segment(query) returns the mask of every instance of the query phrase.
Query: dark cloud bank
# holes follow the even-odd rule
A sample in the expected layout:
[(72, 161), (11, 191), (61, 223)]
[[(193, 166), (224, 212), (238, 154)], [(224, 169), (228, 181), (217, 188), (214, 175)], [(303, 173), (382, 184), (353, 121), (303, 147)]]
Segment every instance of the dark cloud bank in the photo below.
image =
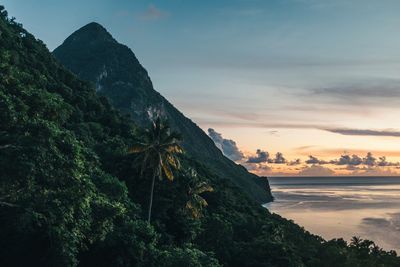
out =
[[(256, 164), (263, 163), (267, 163), (284, 164), (289, 163), (283, 155), (282, 153), (278, 152), (274, 155), (276, 156), (271, 158), (269, 153), (258, 148), (255, 154), (246, 158), (237, 146), (236, 142), (230, 139), (225, 139), (222, 135), (209, 127), (208, 132), (209, 137), (213, 140), (215, 144), (223, 153), (227, 157), (234, 161), (242, 161), (245, 163)], [(296, 163), (295, 160), (292, 164)]]
[(213, 140), (217, 147), (222, 151), (225, 156), (234, 161), (238, 161), (243, 159), (244, 157), (243, 153), (241, 152), (237, 146), (235, 141), (228, 139), (223, 138), (222, 135), (211, 128), (210, 129), (209, 127), (208, 132), (209, 137)]
[(256, 156), (251, 156), (248, 158), (246, 162), (249, 163), (263, 163), (268, 162), (269, 158), (269, 153), (265, 151), (263, 151), (259, 149), (257, 149), (256, 154)]
[[(370, 151), (364, 156), (360, 156), (355, 154), (351, 155), (345, 154), (336, 159), (328, 160), (322, 160), (317, 158), (316, 156), (310, 155), (308, 160), (304, 162), (305, 166), (301, 169), (299, 169), (299, 175), (308, 176), (320, 175), (329, 176), (336, 173), (332, 170), (322, 165), (329, 165), (344, 166), (344, 170), (356, 172), (362, 171), (366, 172), (370, 172), (380, 167), (388, 167), (393, 166), (400, 167), (400, 163), (387, 161), (385, 155), (376, 159)], [(238, 147), (235, 141), (223, 138), (221, 134), (210, 128), (208, 130), (208, 134), (215, 144), (223, 153), (227, 157), (234, 161), (239, 162), (245, 166), (249, 170), (256, 170), (271, 171), (271, 168), (266, 165), (269, 164), (284, 164), (289, 166), (293, 166), (302, 164), (301, 159), (287, 160), (281, 152), (277, 152), (274, 157), (271, 157), (269, 152), (259, 149), (257, 149), (254, 155), (246, 157)]]
[(396, 137), (400, 137), (400, 133), (399, 131), (395, 131), (383, 130), (384, 131), (379, 130), (361, 129), (352, 129), (342, 128), (339, 128), (335, 129), (323, 129), (330, 132), (339, 134), (344, 135), (363, 136), (377, 136)]
[(379, 157), (378, 159), (374, 157), (372, 153), (368, 152), (365, 157), (362, 157), (354, 154), (352, 155), (341, 155), (340, 158), (327, 161), (318, 159), (317, 157), (310, 155), (308, 160), (305, 161), (306, 164), (322, 165), (329, 164), (336, 165), (340, 165), (357, 166), (362, 165), (370, 167), (376, 167), (395, 166), (399, 166), (400, 164), (396, 162), (388, 162), (385, 156)]

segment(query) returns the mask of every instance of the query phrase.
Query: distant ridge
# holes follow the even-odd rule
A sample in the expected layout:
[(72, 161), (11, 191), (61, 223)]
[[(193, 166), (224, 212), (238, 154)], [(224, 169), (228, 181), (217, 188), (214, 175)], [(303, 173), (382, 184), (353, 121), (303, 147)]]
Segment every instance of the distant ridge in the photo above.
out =
[(115, 107), (126, 113), (130, 114), (136, 123), (143, 126), (148, 123), (150, 114), (155, 112), (167, 117), (173, 127), (184, 136), (184, 147), (188, 154), (205, 165), (222, 178), (230, 179), (253, 199), (260, 203), (264, 203), (272, 200), (268, 180), (250, 173), (242, 166), (238, 165), (225, 157), (208, 136), (194, 123), (186, 117), (154, 89), (146, 70), (141, 65), (132, 51), (126, 46), (118, 43), (104, 27), (97, 23), (92, 22), (79, 29), (68, 37), (53, 53), (62, 64), (83, 79), (95, 83), (98, 93), (110, 98)]

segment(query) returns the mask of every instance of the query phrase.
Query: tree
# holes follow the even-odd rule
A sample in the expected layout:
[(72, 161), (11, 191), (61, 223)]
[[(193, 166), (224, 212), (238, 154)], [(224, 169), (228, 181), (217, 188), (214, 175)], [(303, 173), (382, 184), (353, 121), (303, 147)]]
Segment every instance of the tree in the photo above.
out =
[(213, 188), (205, 181), (199, 181), (198, 175), (196, 171), (194, 169), (190, 169), (187, 173), (187, 175), (190, 179), (190, 182), (188, 194), (189, 199), (186, 204), (186, 207), (190, 212), (193, 218), (199, 218), (204, 207), (208, 205), (207, 201), (200, 195), (203, 193), (208, 192), (212, 192)]
[(183, 152), (183, 150), (179, 143), (181, 139), (180, 135), (176, 132), (172, 132), (167, 122), (161, 120), (158, 116), (152, 123), (150, 127), (141, 133), (141, 141), (132, 146), (129, 150), (129, 153), (139, 153), (143, 155), (142, 166), (142, 176), (146, 169), (150, 169), (152, 173), (152, 179), (147, 220), (150, 224), (153, 198), (155, 179), (157, 176), (161, 181), (163, 174), (171, 181), (175, 178), (174, 177), (172, 170), (180, 169), (180, 162), (177, 156)]

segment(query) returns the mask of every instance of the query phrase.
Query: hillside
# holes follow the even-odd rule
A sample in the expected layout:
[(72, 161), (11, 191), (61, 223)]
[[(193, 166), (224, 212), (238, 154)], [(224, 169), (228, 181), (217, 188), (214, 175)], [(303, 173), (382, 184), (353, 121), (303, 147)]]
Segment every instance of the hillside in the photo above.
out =
[(183, 145), (188, 154), (205, 165), (221, 177), (230, 179), (252, 198), (261, 203), (267, 202), (272, 200), (271, 194), (267, 179), (258, 177), (250, 173), (243, 167), (236, 164), (224, 156), (209, 137), (194, 123), (186, 117), (154, 89), (147, 72), (139, 62), (134, 54), (127, 46), (120, 44), (100, 25), (96, 23), (90, 23), (70, 35), (53, 53), (61, 63), (82, 79), (93, 82), (99, 94), (109, 97), (113, 105), (123, 112), (131, 115), (135, 122), (142, 126), (147, 124), (152, 114), (156, 113), (167, 117), (171, 125), (183, 135)]
[[(141, 156), (126, 153), (131, 146), (141, 140), (140, 130), (111, 106), (107, 99), (98, 95), (92, 85), (83, 81), (59, 64), (42, 42), (38, 40), (10, 17), (0, 5), (0, 238), (0, 266), (72, 266), (176, 267), (265, 266), (364, 266), (400, 266), (400, 261), (395, 252), (384, 252), (371, 241), (355, 239), (349, 244), (342, 239), (327, 241), (311, 234), (292, 222), (270, 213), (252, 200), (228, 179), (223, 179), (192, 158), (180, 157), (181, 167), (175, 171), (175, 180), (164, 179), (158, 180), (155, 189), (152, 223), (145, 221), (152, 167), (142, 173)], [(214, 190), (193, 193), (200, 185), (207, 185)]]

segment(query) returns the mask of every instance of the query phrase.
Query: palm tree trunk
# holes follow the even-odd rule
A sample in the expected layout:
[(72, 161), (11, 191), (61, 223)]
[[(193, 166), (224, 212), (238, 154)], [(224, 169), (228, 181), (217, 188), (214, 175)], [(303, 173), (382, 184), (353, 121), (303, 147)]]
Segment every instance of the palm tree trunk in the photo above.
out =
[(154, 170), (153, 175), (151, 188), (150, 199), (148, 213), (148, 218), (147, 220), (149, 224), (151, 220), (152, 205), (153, 201), (153, 199), (154, 187), (156, 174), (156, 170), (155, 172)]

